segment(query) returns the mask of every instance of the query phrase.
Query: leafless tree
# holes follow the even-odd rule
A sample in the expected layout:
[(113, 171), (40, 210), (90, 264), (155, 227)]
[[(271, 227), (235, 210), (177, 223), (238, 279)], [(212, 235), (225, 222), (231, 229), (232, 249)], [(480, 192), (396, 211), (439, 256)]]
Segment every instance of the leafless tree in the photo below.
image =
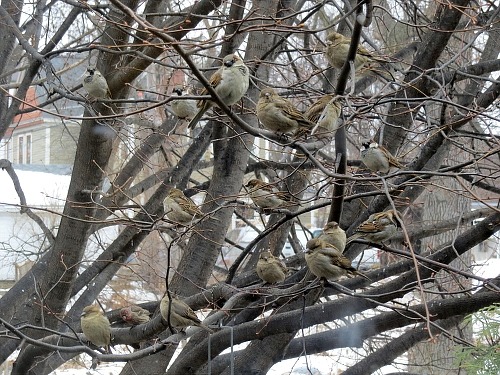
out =
[[(390, 363), (419, 342), (442, 337), (461, 346), (473, 343), (450, 333), (465, 315), (500, 301), (498, 281), (476, 277), (469, 266), (460, 269), (449, 264), (468, 255), (473, 247), (490, 239), (500, 228), (498, 175), (500, 143), (498, 137), (499, 54), (498, 5), (490, 1), (451, 0), (446, 2), (382, 1), (234, 1), (202, 0), (191, 3), (170, 1), (38, 2), (28, 5), (21, 1), (7, 0), (0, 5), (0, 138), (4, 138), (19, 116), (46, 110), (62, 121), (81, 121), (70, 186), (56, 234), (39, 222), (40, 232), (48, 238), (44, 252), (31, 270), (0, 299), (0, 320), (4, 333), (0, 338), (0, 361), (21, 348), (12, 374), (46, 374), (81, 352), (87, 353), (96, 361), (126, 361), (122, 374), (266, 373), (278, 361), (340, 348), (363, 348), (367, 356), (348, 367), (344, 374), (369, 374)], [(147, 343), (129, 354), (107, 354), (91, 348), (80, 333), (79, 317), (83, 308), (97, 300), (105, 287), (145, 243), (164, 248), (153, 256), (165, 259), (166, 269), (156, 268), (154, 257), (148, 259), (152, 275), (163, 277), (166, 291), (179, 293), (194, 310), (207, 309), (210, 313), (204, 323), (214, 326), (214, 333), (194, 331), (178, 357), (171, 359), (183, 334), (174, 332), (157, 312), (158, 300), (142, 306), (156, 313), (150, 322), (133, 328), (113, 328), (113, 345)], [(370, 280), (357, 277), (324, 285), (309, 274), (301, 251), (285, 260), (293, 270), (282, 285), (259, 285), (254, 269), (260, 250), (268, 248), (278, 256), (289, 235), (298, 250), (293, 225), (310, 212), (324, 212), (322, 222), (336, 220), (349, 235), (372, 214), (391, 208), (399, 211), (402, 230), (390, 243), (376, 245), (391, 261), (366, 273)], [(181, 83), (210, 88), (207, 79), (220, 64), (221, 58), (230, 53), (240, 54), (251, 71), (251, 86), (241, 102), (229, 108), (213, 97), (221, 107), (207, 114), (209, 119), (192, 132), (169, 111), (171, 85)], [(323, 93), (338, 95), (343, 107), (338, 131), (326, 140), (312, 136), (290, 137), (261, 129), (254, 111), (261, 87), (272, 86), (304, 111)], [(323, 54), (327, 34), (334, 30), (351, 37), (350, 61), (359, 42), (382, 60), (355, 74), (348, 62), (340, 69), (330, 68)], [(175, 226), (164, 217), (163, 200), (174, 185), (190, 196), (204, 191), (203, 218), (189, 227)], [(295, 204), (267, 215), (254, 213), (242, 184), (258, 175), (292, 196)], [(234, 217), (250, 226), (260, 216), (264, 229), (225, 270), (217, 261)], [(402, 160), (406, 167), (384, 175), (367, 172), (358, 160), (361, 142), (373, 138)], [(94, 64), (107, 79), (112, 98), (94, 101), (87, 97), (75, 72)], [(122, 228), (91, 265), (82, 266), (89, 236), (110, 225)], [(422, 215), (421, 210), (434, 210), (423, 199), (430, 193), (444, 191), (468, 203), (442, 215)], [(423, 294), (437, 284), (437, 272), (449, 273), (455, 288), (438, 289), (439, 299), (431, 301)], [(344, 254), (352, 260), (366, 248), (367, 243), (353, 243)], [(35, 86), (45, 91), (42, 102), (27, 101), (28, 94)], [(421, 246), (421, 239), (449, 232), (449, 239)], [(382, 342), (373, 340), (392, 330), (406, 328), (405, 333)], [(21, 213), (38, 220), (23, 197), (20, 185)], [(222, 354), (231, 344), (249, 344), (233, 354)], [(306, 334), (306, 329), (328, 323), (329, 329)], [(11, 163), (4, 159), (1, 166), (16, 178)], [(107, 313), (112, 322), (120, 320), (118, 310)], [(67, 109), (77, 104), (82, 113), (68, 114)], [(60, 59), (68, 61), (62, 68), (54, 63)], [(471, 204), (479, 204), (482, 208), (471, 212)], [(432, 216), (432, 223), (421, 220)]]

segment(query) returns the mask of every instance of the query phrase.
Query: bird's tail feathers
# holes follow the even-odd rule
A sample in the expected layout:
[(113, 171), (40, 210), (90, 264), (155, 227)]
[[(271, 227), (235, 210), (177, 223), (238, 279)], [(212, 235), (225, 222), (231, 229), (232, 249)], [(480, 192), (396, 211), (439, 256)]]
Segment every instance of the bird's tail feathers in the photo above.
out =
[(346, 244), (346, 248), (348, 244), (349, 244), (360, 237), (359, 234), (354, 234), (348, 238), (347, 239)]
[(188, 125), (188, 129), (193, 129), (208, 109), (204, 105), (197, 113), (193, 118)]
[(394, 167), (401, 169), (404, 168), (404, 165), (399, 162), (395, 157), (391, 157), (389, 160), (389, 164)]
[(353, 275), (354, 274), (358, 276), (360, 276), (370, 281), (371, 281), (371, 279), (363, 273), (362, 272), (355, 270), (357, 271), (353, 271)]

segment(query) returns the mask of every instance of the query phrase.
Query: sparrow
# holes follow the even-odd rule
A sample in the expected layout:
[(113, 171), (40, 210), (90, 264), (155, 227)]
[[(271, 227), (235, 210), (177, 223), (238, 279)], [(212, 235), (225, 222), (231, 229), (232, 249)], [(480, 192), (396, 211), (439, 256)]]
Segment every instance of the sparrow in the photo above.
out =
[(277, 133), (290, 134), (294, 134), (301, 130), (309, 130), (313, 128), (315, 124), (307, 119), (290, 101), (281, 97), (271, 88), (264, 88), (260, 93), (256, 108), (257, 117), (264, 126), (267, 129)]
[(373, 142), (365, 142), (361, 145), (365, 148), (361, 150), (360, 155), (361, 160), (371, 171), (375, 172), (388, 173), (391, 167), (403, 168), (404, 166), (387, 150), (382, 146), (378, 145), (378, 143), (371, 141)]
[[(195, 116), (198, 111), (196, 101), (191, 99), (184, 100), (171, 100), (171, 107), (172, 111), (178, 118), (183, 119), (187, 118), (191, 119)], [(185, 89), (181, 86), (177, 86), (173, 89), (172, 93), (174, 93), (178, 96), (182, 96)]]
[(369, 278), (351, 266), (351, 261), (342, 254), (339, 249), (318, 238), (313, 238), (306, 243), (307, 250), (305, 254), (305, 258), (308, 268), (315, 276), (329, 280), (336, 280), (345, 275), (354, 275), (361, 276), (369, 280)]
[[(184, 302), (173, 295), (171, 300), (169, 298), (167, 293), (160, 302), (160, 312), (162, 317), (165, 322), (170, 322), (171, 327), (182, 329), (191, 326), (195, 326), (200, 327), (212, 333), (212, 330), (206, 326), (202, 324), (200, 320), (196, 315), (192, 309)], [(170, 313), (169, 316), (169, 309), (170, 301), (171, 301)]]
[(286, 276), (287, 268), (280, 259), (272, 255), (272, 253), (268, 251), (264, 251), (259, 254), (259, 259), (256, 266), (256, 270), (257, 274), (264, 282), (272, 284), (285, 281)]
[(138, 306), (133, 305), (120, 309), (120, 315), (122, 320), (128, 324), (133, 326), (146, 323), (150, 320), (150, 313), (149, 311)]
[(312, 104), (305, 114), (305, 117), (311, 122), (315, 124), (311, 132), (312, 135), (323, 136), (333, 135), (333, 133), (337, 128), (338, 120), (341, 114), (341, 106), (340, 101), (334, 100), (334, 96), (327, 94), (318, 99), (316, 102)]
[[(332, 67), (339, 69), (341, 69), (347, 59), (349, 49), (351, 43), (351, 39), (336, 32), (331, 32), (326, 39), (326, 45), (325, 56)], [(364, 66), (372, 62), (384, 62), (384, 60), (376, 57), (370, 52), (362, 46), (358, 45), (354, 61), (355, 71), (359, 71)]]
[(255, 205), (261, 208), (266, 209), (273, 209), (284, 206), (285, 204), (289, 203), (290, 199), (287, 193), (278, 191), (274, 187), (267, 183), (261, 180), (257, 179), (252, 179), (244, 186), (247, 188), (249, 197), (250, 197)]
[(98, 347), (104, 347), (107, 353), (111, 353), (109, 346), (111, 339), (111, 332), (110, 323), (106, 316), (101, 311), (99, 307), (95, 305), (89, 305), (84, 308), (81, 315), (81, 329), (87, 339), (93, 344)]
[(331, 245), (332, 245), (342, 253), (344, 252), (346, 245), (347, 241), (347, 237), (345, 231), (339, 227), (338, 223), (334, 221), (330, 221), (324, 226), (322, 234), (319, 236), (317, 238)]
[(359, 225), (356, 229), (354, 234), (346, 241), (349, 243), (357, 239), (362, 239), (376, 243), (381, 243), (395, 235), (400, 224), (396, 217), (394, 210), (390, 210), (370, 215), (368, 219)]
[(95, 68), (88, 67), (85, 75), (83, 81), (83, 87), (93, 98), (100, 99), (110, 98), (111, 97), (108, 85), (106, 80), (103, 76), (100, 71)]
[(195, 219), (201, 218), (204, 214), (200, 210), (196, 204), (189, 198), (185, 196), (181, 190), (172, 187), (163, 202), (164, 208), (167, 218), (177, 223), (183, 224), (187, 224), (191, 222)]
[[(235, 54), (231, 54), (223, 57), (223, 65), (213, 74), (209, 80), (210, 84), (220, 98), (227, 106), (231, 106), (240, 100), (248, 90), (249, 84), (249, 70), (240, 57)], [(199, 110), (189, 124), (187, 128), (194, 128), (205, 112), (215, 104), (210, 100), (200, 100), (197, 105)], [(205, 88), (200, 95), (207, 95), (208, 92)]]

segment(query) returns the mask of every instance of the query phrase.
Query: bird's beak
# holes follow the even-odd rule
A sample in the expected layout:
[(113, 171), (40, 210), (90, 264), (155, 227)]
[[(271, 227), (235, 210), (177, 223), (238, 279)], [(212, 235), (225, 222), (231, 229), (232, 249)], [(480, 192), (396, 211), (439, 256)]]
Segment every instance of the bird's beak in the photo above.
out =
[(234, 64), (234, 60), (229, 60), (224, 63), (224, 64), (226, 67), (230, 67)]

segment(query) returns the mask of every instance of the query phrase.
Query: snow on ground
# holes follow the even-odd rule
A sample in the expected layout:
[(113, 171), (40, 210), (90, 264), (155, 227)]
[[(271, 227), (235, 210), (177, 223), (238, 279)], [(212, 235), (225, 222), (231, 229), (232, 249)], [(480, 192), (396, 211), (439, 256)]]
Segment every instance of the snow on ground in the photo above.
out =
[[(268, 375), (300, 375), (304, 374), (321, 375), (336, 375), (340, 374), (348, 368), (366, 357), (367, 353), (362, 348), (358, 349), (354, 349), (344, 348), (330, 351), (318, 354), (303, 356), (299, 358), (281, 361), (273, 366), (268, 373)], [(379, 371), (374, 374), (384, 374), (403, 371), (406, 369), (407, 361), (405, 357), (400, 357), (393, 362), (400, 366), (385, 366)]]
[[(346, 349), (330, 351), (322, 354), (303, 356), (297, 359), (293, 359), (285, 360), (276, 364), (269, 370), (268, 375), (300, 375), (304, 374), (315, 375), (338, 375), (361, 358), (360, 354), (356, 355), (351, 351)], [(64, 369), (60, 368), (51, 373), (54, 375), (116, 375), (120, 373), (125, 364), (123, 363), (105, 363), (101, 364), (94, 370), (89, 370), (91, 362), (89, 356), (81, 355), (85, 362), (70, 368)], [(384, 374), (397, 371), (401, 371), (402, 367), (386, 366), (376, 374)], [(243, 349), (244, 345), (239, 345), (233, 350), (238, 350)]]
[[(53, 207), (60, 206), (64, 204), (63, 200), (67, 193), (71, 176), (40, 172), (16, 170), (17, 175), (28, 205), (33, 206)], [(0, 186), (2, 186), (2, 203), (19, 204), (19, 198), (12, 181), (7, 173), (0, 173)]]
[[(496, 258), (492, 258), (484, 262), (478, 262), (474, 265), (473, 269), (473, 273), (478, 276), (485, 278), (493, 278), (499, 275), (500, 271), (500, 259)], [(476, 282), (479, 284), (479, 281)]]
[(84, 368), (76, 368), (60, 369), (56, 370), (51, 373), (53, 375), (119, 375), (125, 363), (107, 363), (105, 364), (100, 364), (95, 370), (91, 370)]
[(321, 375), (338, 374), (339, 365), (334, 360), (327, 355), (310, 355), (312, 356), (301, 357), (298, 359), (290, 359), (278, 363), (273, 366), (268, 373), (268, 375), (283, 375), (287, 374), (294, 375), (304, 374)]

